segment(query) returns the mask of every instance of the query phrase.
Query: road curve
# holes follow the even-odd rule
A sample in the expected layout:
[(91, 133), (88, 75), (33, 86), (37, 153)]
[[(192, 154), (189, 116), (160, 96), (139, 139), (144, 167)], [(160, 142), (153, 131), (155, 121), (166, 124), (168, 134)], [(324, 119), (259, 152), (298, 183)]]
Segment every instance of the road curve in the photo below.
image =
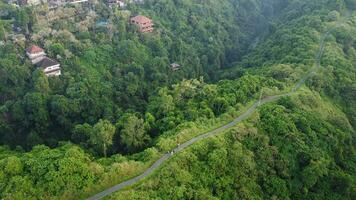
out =
[[(213, 130), (195, 137), (182, 144), (174, 149), (172, 150), (176, 153), (181, 151), (193, 144), (204, 139), (218, 134), (234, 126), (247, 118), (260, 106), (273, 101), (277, 100), (282, 97), (291, 95), (297, 91), (305, 82), (308, 78), (312, 76), (315, 71), (320, 67), (320, 62), (325, 46), (325, 40), (330, 33), (334, 29), (330, 29), (325, 33), (321, 39), (319, 49), (315, 57), (315, 62), (313, 67), (298, 81), (293, 89), (289, 92), (284, 94), (266, 97), (260, 100), (255, 102), (249, 109), (229, 123)], [(97, 194), (87, 199), (88, 200), (98, 200), (103, 198), (108, 195), (120, 190), (126, 187), (134, 184), (145, 178), (149, 175), (155, 170), (160, 167), (162, 163), (163, 163), (171, 157), (174, 156), (169, 153), (165, 154), (143, 173), (138, 176), (116, 185)]]

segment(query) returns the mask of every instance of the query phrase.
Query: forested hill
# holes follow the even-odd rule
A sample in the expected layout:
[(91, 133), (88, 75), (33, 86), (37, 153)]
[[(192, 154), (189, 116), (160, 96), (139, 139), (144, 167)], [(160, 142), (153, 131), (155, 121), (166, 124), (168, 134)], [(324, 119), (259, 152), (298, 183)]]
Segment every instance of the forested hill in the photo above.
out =
[[(19, 145), (27, 150), (37, 144), (44, 144), (54, 147), (62, 140), (78, 143), (85, 142), (85, 138), (78, 138), (74, 129), (76, 125), (85, 124), (93, 125), (103, 118), (115, 124), (127, 113), (137, 113), (139, 120), (150, 114), (158, 121), (161, 117), (149, 112), (150, 99), (157, 96), (159, 88), (170, 87), (184, 79), (188, 79), (204, 77), (204, 82), (218, 80), (217, 71), (242, 57), (248, 50), (251, 42), (268, 27), (268, 19), (276, 15), (275, 11), (284, 8), (286, 4), (275, 0), (273, 5), (265, 1), (232, 1), (220, 0), (213, 1), (147, 1), (143, 4), (128, 4), (126, 9), (110, 8), (103, 2), (96, 2), (87, 4), (69, 5), (55, 9), (49, 9), (47, 5), (32, 7), (22, 7), (18, 8), (2, 3), (1, 22), (1, 36), (3, 40), (0, 50), (1, 54), (1, 94), (0, 99), (2, 116), (0, 120), (2, 134), (0, 142), (14, 147)], [(60, 61), (63, 76), (47, 78), (26, 59), (25, 50), (30, 44), (35, 44), (45, 49), (48, 56)], [(134, 26), (128, 23), (130, 17), (139, 14), (146, 15), (154, 21), (156, 31), (152, 34), (139, 34)], [(187, 118), (177, 117), (158, 129), (167, 130), (187, 120)], [(155, 128), (145, 131), (152, 138), (162, 133)], [(170, 69), (170, 64), (175, 62), (181, 65), (181, 70), (174, 72)], [(124, 152), (118, 148), (112, 152)]]
[[(221, 73), (223, 77), (232, 79), (242, 73), (265, 76), (282, 83), (291, 92), (297, 83), (305, 79), (305, 87), (286, 97), (280, 98), (277, 102), (264, 105), (248, 120), (219, 136), (199, 142), (187, 150), (178, 154), (155, 173), (132, 187), (113, 194), (109, 199), (274, 199), (334, 199), (356, 199), (356, 148), (355, 116), (356, 110), (356, 59), (356, 25), (355, 2), (348, 1), (343, 4), (319, 4), (315, 1), (304, 2), (300, 1), (293, 4), (283, 13), (266, 39), (232, 68)], [(265, 87), (261, 89), (266, 95), (271, 94), (271, 88)], [(351, 12), (344, 8), (345, 4), (351, 8)]]
[[(352, 99), (355, 99), (354, 85), (355, 75), (355, 59), (354, 44), (355, 34), (354, 19), (351, 13), (355, 8), (355, 1), (345, 1), (345, 3), (335, 2), (329, 2), (329, 4), (317, 4), (314, 0), (305, 4), (298, 2), (290, 5), (277, 23), (273, 27), (270, 35), (262, 43), (246, 56), (231, 69), (222, 72), (222, 77), (229, 78), (235, 77), (243, 71), (247, 71), (256, 74), (263, 74), (268, 77), (293, 85), (304, 72), (313, 65), (314, 60), (316, 56), (324, 56), (320, 63), (323, 68), (321, 72), (315, 75), (307, 82), (308, 86), (316, 91), (329, 97), (342, 107), (344, 112), (348, 114), (350, 121), (354, 127), (356, 126), (355, 103)], [(325, 47), (324, 55), (315, 55), (318, 51), (320, 38), (331, 24), (336, 27), (330, 29), (325, 39), (329, 42)], [(342, 20), (339, 15), (342, 15), (349, 20)], [(325, 5), (327, 6), (336, 10), (325, 9)], [(349, 10), (342, 11), (346, 6)]]
[[(114, 199), (356, 199), (356, 155), (355, 151), (356, 75), (356, 0), (151, 0), (127, 2), (126, 7), (111, 6), (101, 0), (75, 4), (68, 4), (55, 8), (46, 3), (35, 6), (16, 6), (0, 0), (0, 199), (83, 199), (144, 172), (156, 160), (179, 144), (205, 132), (230, 122), (242, 113), (254, 102), (264, 97), (290, 92), (309, 70), (316, 68), (301, 89), (289, 97), (264, 105), (248, 120), (222, 135), (196, 144), (164, 163), (161, 169), (132, 189), (112, 195)], [(34, 44), (43, 48), (47, 55), (61, 63), (62, 76), (48, 77), (27, 58), (25, 49)], [(155, 27), (153, 33), (142, 33), (129, 19), (137, 14), (151, 18)], [(171, 63), (180, 64), (180, 70), (172, 70)]]

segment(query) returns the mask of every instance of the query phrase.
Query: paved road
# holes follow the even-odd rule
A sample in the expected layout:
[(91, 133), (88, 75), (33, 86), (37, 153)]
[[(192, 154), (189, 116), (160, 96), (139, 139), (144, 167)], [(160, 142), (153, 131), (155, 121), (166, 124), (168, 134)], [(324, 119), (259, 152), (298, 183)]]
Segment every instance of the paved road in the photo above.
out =
[[(325, 46), (325, 40), (330, 33), (334, 29), (331, 29), (325, 33), (321, 39), (319, 49), (315, 57), (315, 62), (313, 67), (300, 79), (292, 90), (288, 93), (274, 96), (266, 97), (256, 102), (245, 112), (239, 116), (229, 123), (225, 125), (213, 130), (206, 133), (193, 138), (190, 140), (182, 144), (178, 147), (173, 150), (176, 154), (181, 151), (193, 144), (206, 138), (219, 134), (232, 127), (249, 117), (258, 107), (267, 103), (277, 100), (282, 97), (291, 95), (297, 91), (305, 82), (308, 78), (312, 76), (320, 66), (320, 62)], [(87, 199), (90, 200), (98, 200), (103, 198), (108, 195), (120, 190), (126, 187), (134, 184), (138, 182), (149, 175), (155, 170), (163, 163), (171, 157), (174, 156), (168, 153), (165, 154), (143, 173), (136, 177), (116, 185), (93, 196)]]

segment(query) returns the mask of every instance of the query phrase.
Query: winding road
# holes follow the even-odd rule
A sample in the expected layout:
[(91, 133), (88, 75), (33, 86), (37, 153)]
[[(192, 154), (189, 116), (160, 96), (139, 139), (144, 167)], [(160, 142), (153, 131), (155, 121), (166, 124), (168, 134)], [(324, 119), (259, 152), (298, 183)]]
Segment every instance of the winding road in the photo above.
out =
[[(266, 97), (255, 102), (249, 109), (239, 116), (232, 121), (225, 125), (213, 130), (195, 137), (173, 149), (174, 152), (177, 153), (185, 149), (191, 145), (206, 138), (219, 134), (230, 128), (234, 126), (240, 122), (251, 116), (258, 107), (267, 103), (277, 100), (282, 97), (291, 95), (297, 91), (305, 82), (308, 78), (312, 76), (320, 66), (320, 61), (325, 48), (325, 40), (331, 32), (337, 27), (330, 29), (322, 36), (319, 49), (315, 57), (314, 65), (296, 84), (290, 92), (284, 94)], [(120, 190), (128, 186), (130, 186), (136, 183), (150, 175), (153, 171), (160, 167), (166, 160), (173, 156), (171, 153), (165, 154), (143, 173), (140, 175), (131, 179), (116, 185), (97, 194), (87, 199), (90, 200), (98, 200), (103, 198), (108, 195)]]

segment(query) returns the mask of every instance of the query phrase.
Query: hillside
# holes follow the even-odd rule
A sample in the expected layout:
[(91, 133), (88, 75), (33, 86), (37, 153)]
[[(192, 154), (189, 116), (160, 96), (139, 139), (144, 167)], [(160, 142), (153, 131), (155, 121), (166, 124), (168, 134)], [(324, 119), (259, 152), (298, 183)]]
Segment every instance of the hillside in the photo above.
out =
[[(355, 33), (355, 18), (347, 12), (346, 19), (331, 19), (333, 12), (320, 11), (292, 20), (287, 24), (282, 22), (276, 26), (276, 31), (232, 69), (227, 72), (222, 72), (223, 77), (232, 78), (242, 71), (246, 73), (259, 74), (276, 79), (291, 87), (301, 79), (306, 70), (312, 70), (314, 58), (318, 59), (315, 65), (319, 66), (306, 81), (306, 86), (289, 97), (283, 97), (276, 102), (263, 105), (250, 119), (218, 136), (198, 142), (187, 150), (178, 154), (170, 161), (149, 177), (130, 188), (112, 195), (110, 199), (267, 199), (352, 199), (356, 198), (355, 183), (355, 108)], [(319, 42), (325, 39), (325, 45)]]
[(316, 93), (303, 89), (295, 95), (261, 107), (258, 113), (242, 124), (235, 127), (223, 134), (200, 142), (194, 145), (187, 150), (179, 153), (159, 170), (150, 177), (130, 189), (114, 194), (109, 199), (263, 199), (355, 199), (355, 165), (354, 132), (348, 124), (338, 124), (332, 119), (339, 118), (341, 123), (345, 123), (346, 116), (329, 102), (325, 101)]
[[(167, 157), (153, 172), (131, 186), (111, 195), (108, 199), (356, 199), (356, 141), (355, 136), (356, 114), (356, 17), (354, 0), (331, 1), (327, 0), (229, 0), (199, 1), (147, 0), (142, 3), (127, 3), (126, 7), (111, 6), (100, 0), (51, 8), (49, 3), (33, 6), (13, 6), (0, 1), (0, 145), (0, 199), (84, 199), (141, 174), (160, 158)], [(48, 57), (60, 63), (61, 76), (49, 76), (29, 60), (25, 53), (32, 44), (42, 48)], [(152, 33), (143, 33), (138, 25), (133, 25), (130, 18), (138, 15), (147, 16), (154, 24)], [(197, 141), (175, 154), (167, 153), (204, 133), (214, 130), (219, 135)], [(241, 122), (235, 120), (250, 111), (251, 106), (256, 108)], [(180, 70), (172, 69), (171, 63), (179, 63)], [(275, 95), (276, 102), (263, 101)]]

